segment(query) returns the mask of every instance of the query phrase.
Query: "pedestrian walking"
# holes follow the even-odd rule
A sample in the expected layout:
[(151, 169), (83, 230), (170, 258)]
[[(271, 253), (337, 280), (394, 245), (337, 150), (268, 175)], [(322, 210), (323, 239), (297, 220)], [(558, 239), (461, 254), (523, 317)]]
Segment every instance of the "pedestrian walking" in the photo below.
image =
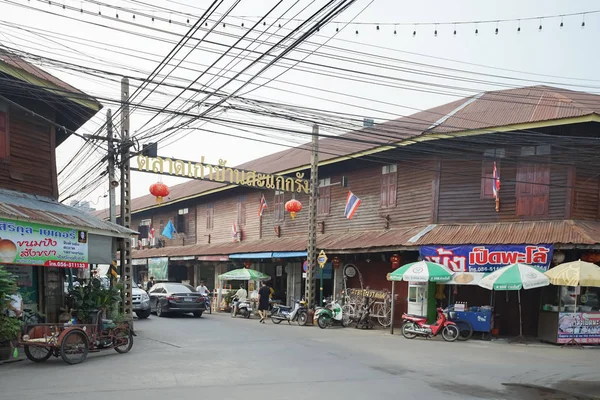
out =
[(271, 293), (270, 289), (264, 281), (263, 281), (259, 290), (258, 295), (259, 295), (258, 302), (258, 308), (260, 317), (260, 323), (265, 323), (264, 321), (267, 317), (267, 311), (269, 308), (269, 302)]

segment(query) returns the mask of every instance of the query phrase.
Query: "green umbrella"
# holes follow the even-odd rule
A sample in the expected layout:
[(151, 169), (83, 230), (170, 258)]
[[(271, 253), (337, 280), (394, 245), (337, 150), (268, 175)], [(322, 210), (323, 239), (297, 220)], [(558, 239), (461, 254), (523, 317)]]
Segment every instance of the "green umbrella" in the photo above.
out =
[(550, 281), (548, 277), (544, 275), (544, 271), (536, 267), (525, 264), (516, 263), (511, 265), (506, 266), (484, 276), (477, 285), (490, 290), (504, 291), (517, 290), (518, 300), (520, 328), (520, 333), (516, 340), (525, 342), (522, 330), (522, 310), (520, 292), (521, 289), (531, 289), (550, 285)]
[(394, 281), (427, 282), (445, 282), (451, 280), (454, 273), (444, 266), (433, 262), (425, 261), (420, 261), (407, 264), (392, 272), (389, 276), (389, 280)]
[(268, 280), (272, 277), (261, 272), (250, 269), (242, 268), (227, 272), (218, 276), (219, 280), (223, 281), (232, 280), (242, 280), (246, 281), (257, 280)]
[(531, 289), (550, 285), (550, 279), (545, 276), (543, 271), (533, 266), (517, 263), (506, 266), (484, 276), (479, 283), (480, 286), (489, 290), (503, 291), (510, 290)]

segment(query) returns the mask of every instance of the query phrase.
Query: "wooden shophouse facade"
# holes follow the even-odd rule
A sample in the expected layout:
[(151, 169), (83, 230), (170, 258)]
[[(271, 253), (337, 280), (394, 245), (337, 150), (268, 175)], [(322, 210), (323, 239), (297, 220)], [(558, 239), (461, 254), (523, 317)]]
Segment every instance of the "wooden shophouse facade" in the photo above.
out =
[(71, 267), (74, 274), (92, 264), (111, 262), (117, 238), (129, 240), (134, 232), (94, 217), (78, 209), (66, 206), (58, 202), (59, 193), (55, 152), (57, 147), (97, 112), (102, 107), (97, 101), (14, 54), (0, 49), (0, 236), (2, 240), (2, 266), (17, 276), (17, 283), (26, 308), (42, 313), (48, 322), (57, 322), (60, 308), (64, 306), (64, 282), (67, 270)]
[[(386, 274), (391, 271), (390, 256), (398, 253), (403, 263), (417, 260), (422, 246), (446, 247), (468, 245), (494, 246), (550, 244), (570, 257), (577, 257), (581, 251), (600, 248), (600, 167), (596, 154), (597, 128), (600, 122), (600, 96), (546, 87), (532, 87), (482, 94), (344, 135), (344, 139), (329, 138), (320, 140), (318, 219), (318, 248), (340, 258), (343, 266), (352, 263), (361, 271), (365, 285), (373, 289), (389, 289)], [(169, 198), (159, 207), (150, 195), (134, 200), (133, 226), (141, 232), (140, 226), (149, 225), (148, 232), (154, 231), (155, 238), (133, 254), (141, 266), (151, 258), (171, 257), (181, 270), (177, 274), (193, 283), (202, 278), (215, 285), (214, 275), (248, 263), (273, 275), (282, 299), (300, 295), (302, 288), (302, 264), (306, 250), (308, 213), (305, 207), (293, 221), (284, 209), (284, 203), (294, 197), (307, 207), (309, 199), (305, 193), (248, 188), (196, 180), (173, 187)], [(309, 148), (303, 146), (249, 162), (240, 168), (295, 177), (298, 172), (308, 178)], [(326, 274), (326, 295), (339, 293), (344, 279), (338, 269)], [(349, 190), (363, 201), (352, 220), (343, 216)], [(486, 301), (472, 286), (457, 290), (471, 301)], [(159, 235), (170, 219), (178, 232), (169, 241)], [(501, 184), (498, 211), (493, 191), (494, 166)], [(533, 309), (539, 306), (539, 293), (530, 292), (523, 301)], [(402, 285), (398, 303), (399, 312), (406, 309), (406, 287)], [(262, 195), (269, 206), (261, 218), (257, 215)], [(505, 330), (511, 332), (512, 309), (505, 313)], [(355, 277), (346, 281), (350, 285), (359, 285)], [(347, 187), (340, 186), (343, 176), (347, 182)], [(239, 234), (234, 239), (233, 225)]]

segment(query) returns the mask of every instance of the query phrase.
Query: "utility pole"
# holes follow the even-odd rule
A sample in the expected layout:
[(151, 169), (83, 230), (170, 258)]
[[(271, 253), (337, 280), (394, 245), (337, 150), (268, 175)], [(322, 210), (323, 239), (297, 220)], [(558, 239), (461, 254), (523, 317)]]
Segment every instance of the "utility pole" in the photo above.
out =
[(111, 109), (107, 109), (107, 130), (108, 152), (108, 168), (109, 190), (109, 208), (110, 222), (116, 224), (116, 192), (115, 188), (117, 182), (115, 176), (115, 163), (114, 140), (113, 132), (112, 113)]
[(318, 185), (318, 137), (319, 127), (315, 123), (312, 130), (312, 146), (311, 169), (311, 189), (309, 203), (309, 221), (308, 254), (308, 268), (306, 276), (306, 295), (309, 309), (312, 306), (315, 295), (315, 286), (314, 273), (317, 268), (317, 249), (316, 245), (317, 239), (317, 207)]
[[(108, 157), (108, 167), (109, 189), (109, 219), (111, 223), (116, 223), (116, 187), (118, 183), (115, 176), (115, 166), (116, 158), (114, 142), (114, 130), (112, 118), (112, 110), (108, 108), (106, 117), (107, 131)], [(112, 261), (110, 269), (110, 286), (113, 287), (116, 283), (117, 274), (116, 255), (116, 250), (114, 247), (113, 250)]]
[[(121, 107), (122, 111), (121, 116), (121, 163), (120, 167), (121, 177), (121, 198), (120, 209), (121, 225), (126, 228), (130, 229), (131, 221), (131, 202), (130, 179), (130, 150), (131, 146), (130, 137), (129, 81), (128, 78), (122, 78), (121, 83)], [(123, 239), (120, 252), (121, 278), (124, 284), (123, 303), (122, 309), (125, 316), (131, 323), (133, 322), (132, 303), (132, 264), (131, 243), (130, 239)]]

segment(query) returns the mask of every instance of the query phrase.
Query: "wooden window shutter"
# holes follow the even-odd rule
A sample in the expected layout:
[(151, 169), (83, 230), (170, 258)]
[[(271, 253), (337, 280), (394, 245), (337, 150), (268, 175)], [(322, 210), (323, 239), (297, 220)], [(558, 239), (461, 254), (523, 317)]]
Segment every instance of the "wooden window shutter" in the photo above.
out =
[(389, 174), (383, 174), (382, 177), (381, 184), (380, 203), (382, 207), (387, 207), (388, 203), (388, 194), (389, 194), (388, 190)]
[[(485, 160), (482, 162), (481, 177), (481, 198), (493, 198), (493, 169), (494, 161)], [(499, 163), (497, 163), (497, 168), (499, 172), (500, 168)]]
[(395, 207), (396, 205), (397, 191), (397, 172), (392, 173), (388, 174), (389, 178), (388, 179), (388, 206), (391, 207)]

